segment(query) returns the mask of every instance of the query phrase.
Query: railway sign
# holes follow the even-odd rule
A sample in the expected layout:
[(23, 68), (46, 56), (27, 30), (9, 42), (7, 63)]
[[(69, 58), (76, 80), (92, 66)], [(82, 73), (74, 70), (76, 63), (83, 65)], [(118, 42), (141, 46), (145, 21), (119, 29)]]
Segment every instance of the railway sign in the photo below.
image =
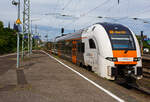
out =
[(150, 44), (150, 38), (144, 38), (144, 42), (145, 40), (149, 46)]
[(16, 23), (17, 24), (22, 24), (19, 18), (18, 20), (17, 18)]
[(148, 38), (144, 38), (144, 41), (148, 41), (150, 39)]
[(39, 39), (39, 36), (35, 35), (37, 36), (33, 36), (33, 39)]
[(25, 34), (24, 39), (28, 39), (28, 36), (26, 35)]

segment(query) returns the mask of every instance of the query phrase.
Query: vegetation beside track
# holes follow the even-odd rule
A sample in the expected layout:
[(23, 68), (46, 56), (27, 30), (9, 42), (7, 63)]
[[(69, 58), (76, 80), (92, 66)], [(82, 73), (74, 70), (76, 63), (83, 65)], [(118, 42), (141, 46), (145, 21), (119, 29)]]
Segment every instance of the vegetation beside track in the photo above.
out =
[(16, 43), (17, 45), (16, 41), (17, 43), (17, 38), (16, 31), (12, 29), (8, 28), (10, 27), (4, 28), (3, 23), (4, 22), (0, 21), (0, 54), (2, 54), (11, 53), (16, 51), (16, 46), (17, 48)]
[[(8, 27), (4, 27), (3, 23), (4, 22), (0, 21), (0, 55), (5, 54), (16, 52), (17, 48), (17, 34), (16, 30), (15, 30), (9, 27), (11, 26), (9, 24)], [(40, 49), (40, 46), (39, 48), (38, 43), (36, 39), (33, 39), (33, 44), (32, 42), (33, 48), (32, 46), (33, 51), (35, 49)], [(27, 39), (24, 39), (24, 46), (25, 46), (24, 50), (27, 50), (27, 41), (28, 43)], [(22, 34), (20, 34), (20, 51), (22, 47)], [(40, 42), (41, 44), (41, 39)]]

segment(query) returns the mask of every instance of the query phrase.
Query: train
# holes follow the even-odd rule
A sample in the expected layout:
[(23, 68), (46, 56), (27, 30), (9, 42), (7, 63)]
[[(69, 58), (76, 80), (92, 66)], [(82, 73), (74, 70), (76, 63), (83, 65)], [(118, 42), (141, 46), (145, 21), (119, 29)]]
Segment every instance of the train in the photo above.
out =
[(142, 65), (141, 52), (139, 44), (135, 34), (127, 27), (121, 24), (104, 22), (99, 22), (101, 23), (96, 23), (86, 28), (80, 30), (73, 33), (65, 34), (61, 36), (56, 37), (52, 43), (52, 45), (50, 49), (50, 53), (53, 53), (58, 55), (58, 56), (70, 61), (75, 64), (82, 66), (86, 66), (87, 69), (92, 71), (96, 73), (99, 76), (105, 78), (109, 80), (116, 80), (120, 78), (124, 79), (128, 77), (132, 77), (136, 79), (141, 79), (142, 77)]

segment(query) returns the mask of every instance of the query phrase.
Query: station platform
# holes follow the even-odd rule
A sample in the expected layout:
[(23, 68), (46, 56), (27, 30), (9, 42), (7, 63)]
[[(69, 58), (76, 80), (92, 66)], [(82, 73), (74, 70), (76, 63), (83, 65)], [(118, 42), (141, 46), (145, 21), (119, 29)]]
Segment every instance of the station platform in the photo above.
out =
[[(102, 90), (97, 84), (93, 83), (93, 81), (84, 78), (79, 75), (68, 68), (51, 57), (47, 54), (40, 52), (41, 53), (36, 53), (32, 55), (32, 58), (25, 58), (21, 65), (20, 69), (16, 70), (14, 61), (16, 60), (14, 56), (8, 57), (6, 58), (0, 57), (0, 63), (1, 67), (0, 69), (4, 69), (6, 71), (3, 71), (0, 75), (0, 102), (119, 102), (124, 102), (124, 100), (131, 102), (139, 102), (134, 97), (128, 96), (128, 95), (127, 91), (123, 93), (118, 93), (120, 90), (115, 90), (118, 89), (117, 87), (111, 88), (114, 86), (105, 85), (108, 86), (110, 90), (111, 89), (116, 91), (117, 95), (117, 96), (110, 91), (106, 90)], [(5, 60), (7, 60), (8, 64), (3, 64)], [(98, 83), (102, 84), (104, 83), (99, 81)], [(8, 65), (10, 64), (11, 66)]]

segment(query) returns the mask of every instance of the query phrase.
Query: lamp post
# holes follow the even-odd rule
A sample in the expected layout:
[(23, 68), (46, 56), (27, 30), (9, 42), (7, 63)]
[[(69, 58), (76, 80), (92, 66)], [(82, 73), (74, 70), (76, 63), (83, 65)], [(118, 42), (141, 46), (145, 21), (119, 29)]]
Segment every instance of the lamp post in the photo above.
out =
[(20, 18), (20, 0), (17, 1), (19, 2), (17, 2), (14, 0), (12, 2), (13, 5), (18, 6), (18, 17), (16, 23), (18, 26), (17, 30), (18, 28), (17, 38), (17, 64), (16, 66), (18, 69), (20, 64), (19, 59), (19, 39), (20, 41), (19, 36), (19, 31), (20, 33), (19, 28), (19, 27), (21, 23)]

